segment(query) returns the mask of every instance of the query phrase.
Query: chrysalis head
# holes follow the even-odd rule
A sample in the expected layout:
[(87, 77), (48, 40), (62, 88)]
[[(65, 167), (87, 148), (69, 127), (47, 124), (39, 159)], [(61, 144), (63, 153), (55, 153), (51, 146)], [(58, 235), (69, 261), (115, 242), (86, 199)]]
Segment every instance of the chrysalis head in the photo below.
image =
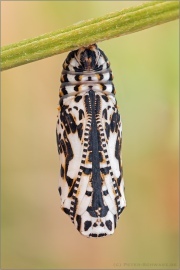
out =
[(109, 62), (106, 56), (103, 51), (100, 50), (96, 44), (93, 44), (86, 47), (81, 47), (80, 49), (72, 51), (68, 56), (66, 60), (63, 65), (63, 67), (65, 70), (69, 69), (70, 71), (85, 72), (94, 71), (98, 71), (109, 68)]
[(98, 65), (98, 61), (100, 56), (100, 52), (97, 48), (97, 45), (95, 44), (87, 47), (83, 47), (79, 49), (75, 55), (75, 57), (80, 66), (86, 71), (95, 70)]

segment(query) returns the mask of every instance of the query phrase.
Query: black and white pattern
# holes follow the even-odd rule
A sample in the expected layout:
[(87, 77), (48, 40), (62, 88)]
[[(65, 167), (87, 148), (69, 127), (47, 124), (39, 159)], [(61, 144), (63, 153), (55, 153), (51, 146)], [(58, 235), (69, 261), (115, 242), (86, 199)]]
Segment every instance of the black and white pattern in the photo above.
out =
[(87, 47), (83, 47), (77, 50), (70, 52), (64, 63), (61, 78), (59, 109), (57, 125), (57, 141), (58, 151), (60, 158), (60, 176), (59, 191), (61, 199), (61, 207), (65, 213), (69, 215), (72, 221), (80, 233), (87, 237), (101, 237), (113, 234), (118, 219), (126, 204), (124, 192), (124, 182), (122, 176), (121, 144), (122, 140), (122, 123), (118, 112), (114, 86), (112, 81), (113, 77), (109, 62), (103, 51), (98, 48), (96, 43)]

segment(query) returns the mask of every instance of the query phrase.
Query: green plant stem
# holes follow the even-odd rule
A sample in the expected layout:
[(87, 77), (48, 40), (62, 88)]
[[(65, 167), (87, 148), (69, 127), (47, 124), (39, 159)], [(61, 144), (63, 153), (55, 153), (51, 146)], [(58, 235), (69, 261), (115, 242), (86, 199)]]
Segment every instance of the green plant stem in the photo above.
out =
[(94, 19), (92, 19), (78, 23), (64, 29), (42, 35), (35, 38), (24, 40), (20, 42), (2, 47), (1, 52), (1, 71), (5, 70), (35, 61), (58, 54), (84, 46), (105, 40), (143, 30), (147, 28), (171, 21), (179, 18), (179, 1), (157, 1), (159, 2), (152, 1), (138, 6), (129, 8), (124, 10), (108, 14), (104, 16)]

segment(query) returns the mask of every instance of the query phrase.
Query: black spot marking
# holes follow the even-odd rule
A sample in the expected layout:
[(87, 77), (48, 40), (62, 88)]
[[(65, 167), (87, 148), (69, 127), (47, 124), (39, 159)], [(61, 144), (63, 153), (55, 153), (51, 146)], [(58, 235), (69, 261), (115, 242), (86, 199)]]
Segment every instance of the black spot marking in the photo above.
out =
[(81, 120), (82, 119), (84, 115), (84, 112), (81, 108), (79, 111), (79, 120)]
[(105, 223), (107, 227), (111, 232), (112, 229), (112, 221), (111, 220), (107, 220)]
[(77, 225), (77, 230), (80, 231), (81, 225), (81, 216), (79, 215), (77, 215), (76, 218), (77, 223), (78, 227)]
[(95, 224), (94, 222), (93, 227), (97, 227), (98, 226), (96, 222)]
[(102, 97), (107, 103), (108, 101), (108, 97), (106, 95), (102, 95)]
[(112, 81), (113, 80), (113, 76), (112, 73), (109, 73), (110, 77), (109, 75), (109, 80)]
[(108, 190), (104, 190), (106, 191), (103, 191), (103, 195), (105, 196), (109, 194)]
[(61, 134), (58, 134), (57, 129), (56, 132), (56, 139), (58, 152), (59, 154), (62, 153), (61, 139)]
[(120, 165), (120, 158), (121, 144), (120, 136), (120, 132), (118, 132), (118, 137), (116, 141), (115, 152), (115, 156), (116, 158), (119, 162), (119, 167)]
[(71, 211), (69, 209), (64, 207), (64, 208), (61, 209), (65, 212), (65, 213), (69, 215), (69, 211)]
[(86, 231), (91, 227), (92, 223), (91, 221), (85, 221), (84, 226), (84, 230)]
[(103, 237), (107, 235), (106, 233), (102, 233), (97, 236), (99, 237)]
[(120, 121), (120, 117), (118, 113), (118, 112), (114, 113), (113, 113), (111, 121), (110, 126), (112, 132), (118, 132), (118, 124)]
[(102, 113), (102, 115), (107, 121), (107, 109), (105, 108)]
[(107, 175), (109, 173), (109, 169), (111, 168), (107, 167), (103, 167), (105, 168), (101, 168), (100, 171), (105, 175)]
[(114, 215), (114, 226), (116, 229), (116, 215)]
[(86, 191), (85, 195), (90, 196), (91, 196), (92, 192), (90, 191)]
[(61, 197), (62, 191), (61, 187), (60, 186), (58, 189), (60, 195)]
[(79, 86), (77, 85), (75, 86), (74, 87), (74, 91), (78, 92), (79, 90)]
[[(66, 69), (68, 66), (67, 65), (69, 65), (72, 58), (74, 58), (75, 53), (77, 53), (77, 50), (73, 50), (75, 51), (71, 51), (68, 55), (64, 63), (63, 66), (63, 67), (66, 71), (67, 69)], [(64, 64), (67, 63), (66, 68)], [(68, 69), (68, 70), (69, 70), (70, 69)]]
[(120, 187), (121, 180), (122, 176), (121, 178), (122, 174), (122, 170), (121, 169), (121, 173), (117, 180), (118, 186)]
[(63, 94), (64, 95), (68, 94), (68, 93), (65, 87), (62, 87), (61, 90)]
[(80, 75), (75, 75), (75, 77), (74, 77), (76, 81), (80, 81)]
[(78, 136), (80, 140), (82, 139), (83, 131), (83, 125), (81, 122), (77, 127)]
[(82, 96), (78, 95), (79, 96), (76, 96), (74, 100), (76, 100), (74, 101), (78, 103), (82, 98)]
[(63, 81), (61, 79), (61, 82), (65, 82), (69, 82), (67, 75), (68, 74), (63, 74)]
[(104, 78), (103, 74), (99, 73), (98, 74), (100, 78), (99, 80), (102, 80)]
[(95, 234), (89, 234), (89, 236), (93, 237), (97, 237), (99, 235)]
[(66, 176), (66, 180), (69, 187), (71, 187), (73, 182), (73, 179), (68, 176)]
[(109, 139), (110, 133), (110, 127), (106, 121), (105, 126), (105, 130), (107, 138), (108, 139)]
[(83, 167), (83, 170), (84, 174), (89, 175), (92, 173), (92, 169), (90, 168)]
[[(105, 89), (107, 88), (105, 84), (101, 84), (103, 90), (107, 90)], [(103, 96), (102, 95), (102, 97), (103, 97)]]
[(60, 97), (59, 103), (60, 107), (60, 109), (63, 105), (63, 98)]
[(61, 166), (60, 174), (63, 179), (64, 177), (64, 169), (62, 165)]
[(112, 84), (112, 93), (114, 94), (115, 91), (114, 84)]

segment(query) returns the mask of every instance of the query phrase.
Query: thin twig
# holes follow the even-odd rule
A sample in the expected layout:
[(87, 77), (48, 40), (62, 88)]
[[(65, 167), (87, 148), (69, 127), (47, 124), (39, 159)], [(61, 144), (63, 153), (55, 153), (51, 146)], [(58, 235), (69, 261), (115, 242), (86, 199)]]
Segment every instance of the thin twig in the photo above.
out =
[(132, 33), (174, 20), (179, 18), (179, 1), (157, 1), (159, 2), (152, 1), (138, 6), (129, 8), (124, 10), (108, 14), (104, 16), (94, 19), (92, 19), (75, 24), (64, 29), (42, 35), (35, 38), (24, 40), (20, 42), (2, 47), (1, 52), (1, 71), (5, 70), (35, 61), (58, 54), (97, 42)]

